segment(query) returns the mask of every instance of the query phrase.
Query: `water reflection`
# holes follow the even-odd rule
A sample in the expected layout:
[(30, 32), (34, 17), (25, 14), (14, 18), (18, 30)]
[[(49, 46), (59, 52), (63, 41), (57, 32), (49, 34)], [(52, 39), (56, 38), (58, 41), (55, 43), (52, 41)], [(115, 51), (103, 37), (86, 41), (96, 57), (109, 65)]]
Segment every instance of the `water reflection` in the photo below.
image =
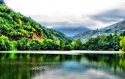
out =
[(31, 71), (30, 70), (30, 66), (26, 65), (16, 64), (17, 65), (13, 64), (9, 63), (10, 64), (0, 64), (0, 79), (30, 79), (32, 75), (34, 75), (35, 72)]
[(80, 64), (80, 63), (73, 61), (69, 62), (68, 60), (68, 62), (64, 62), (61, 67), (62, 68), (57, 69), (53, 69), (49, 71), (46, 71), (43, 73), (38, 74), (31, 79), (125, 79), (123, 78), (122, 78), (118, 76), (115, 75), (117, 74), (113, 74), (110, 72), (106, 72), (103, 70), (97, 69), (93, 67), (88, 67)]
[(73, 72), (84, 72), (88, 69), (86, 68), (77, 62), (75, 61), (66, 61), (68, 62), (64, 62), (62, 68), (62, 70)]
[[(44, 56), (45, 60), (44, 61), (42, 57), (42, 61), (36, 61), (36, 59), (32, 59), (35, 61), (19, 61), (18, 59), (17, 63), (15, 60), (11, 61), (1, 61), (0, 64), (0, 79), (124, 79), (125, 75), (124, 76), (125, 72), (124, 68), (119, 65), (120, 62), (119, 61), (117, 58), (117, 56), (103, 55), (80, 55), (76, 56), (66, 55), (53, 55), (49, 56), (48, 55)], [(111, 61), (111, 56), (114, 59), (112, 60)]]

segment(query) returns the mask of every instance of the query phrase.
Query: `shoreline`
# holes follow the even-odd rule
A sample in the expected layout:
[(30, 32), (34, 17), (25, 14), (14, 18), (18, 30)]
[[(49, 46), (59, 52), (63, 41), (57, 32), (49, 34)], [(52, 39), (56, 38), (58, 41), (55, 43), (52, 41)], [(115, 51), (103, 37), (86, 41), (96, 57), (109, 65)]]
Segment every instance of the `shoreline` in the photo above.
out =
[(49, 50), (45, 50), (47, 51), (0, 51), (0, 53), (11, 53), (24, 54), (72, 54), (70, 55), (74, 54), (78, 55), (77, 54), (79, 55), (80, 54), (122, 54), (122, 52), (120, 51), (95, 51), (81, 50), (77, 50), (63, 51)]

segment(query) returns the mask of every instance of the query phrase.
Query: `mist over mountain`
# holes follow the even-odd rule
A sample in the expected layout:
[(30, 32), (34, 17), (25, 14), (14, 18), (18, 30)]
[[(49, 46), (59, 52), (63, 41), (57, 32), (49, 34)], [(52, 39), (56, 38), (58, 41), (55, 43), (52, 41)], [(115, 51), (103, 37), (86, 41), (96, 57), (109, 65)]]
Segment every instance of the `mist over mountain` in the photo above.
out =
[(82, 32), (82, 33), (92, 30), (83, 25), (71, 24), (67, 24), (65, 25), (57, 25), (52, 28), (63, 33), (68, 36), (72, 37)]
[(112, 34), (116, 32), (118, 33), (122, 33), (125, 29), (125, 20), (123, 21), (121, 21), (112, 25), (106, 27), (101, 29), (92, 30), (87, 32), (82, 33), (84, 32), (82, 32), (75, 36), (73, 37), (76, 39), (80, 38), (81, 39), (86, 40), (90, 38), (96, 37), (100, 35), (107, 35)]

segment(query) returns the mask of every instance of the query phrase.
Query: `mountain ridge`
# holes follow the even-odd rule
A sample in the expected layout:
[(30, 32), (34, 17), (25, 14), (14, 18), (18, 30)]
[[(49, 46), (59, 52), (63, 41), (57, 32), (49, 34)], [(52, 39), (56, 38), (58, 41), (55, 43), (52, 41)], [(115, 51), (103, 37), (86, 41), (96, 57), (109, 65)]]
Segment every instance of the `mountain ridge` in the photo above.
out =
[(66, 24), (64, 25), (59, 25), (54, 27), (53, 29), (54, 29), (63, 33), (67, 36), (73, 37), (74, 36), (80, 33), (81, 32), (86, 32), (92, 30), (83, 25), (77, 24)]
[[(57, 31), (53, 30), (53, 31), (49, 29), (41, 27), (43, 26), (39, 24), (31, 18), (30, 17), (26, 17), (19, 13), (17, 13), (10, 9), (6, 6), (2, 4), (0, 4), (0, 30), (1, 28), (0, 32), (0, 36), (3, 35), (8, 37), (10, 41), (11, 40), (18, 40), (22, 38), (32, 39), (36, 39), (40, 41), (40, 39), (49, 39), (56, 40), (60, 40), (61, 36), (62, 37), (64, 38), (62, 40), (66, 41), (70, 41), (72, 40), (63, 34)], [(4, 0), (0, 0), (2, 1)]]
[(125, 29), (125, 20), (121, 21), (106, 27), (101, 29), (98, 29), (90, 31), (83, 33), (79, 33), (78, 35), (74, 36), (75, 39), (79, 39), (78, 38), (82, 39), (86, 39), (87, 41), (87, 39), (96, 37), (100, 35), (107, 35), (112, 34), (116, 32), (118, 33), (122, 33)]

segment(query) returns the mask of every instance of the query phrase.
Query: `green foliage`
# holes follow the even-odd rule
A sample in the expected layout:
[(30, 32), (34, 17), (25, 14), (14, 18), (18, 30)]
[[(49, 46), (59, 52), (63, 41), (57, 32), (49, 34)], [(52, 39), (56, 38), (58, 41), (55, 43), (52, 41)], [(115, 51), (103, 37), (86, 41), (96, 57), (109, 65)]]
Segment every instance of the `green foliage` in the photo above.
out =
[(32, 38), (32, 35), (37, 33), (39, 37), (56, 40), (60, 40), (62, 38), (63, 41), (69, 42), (70, 41), (71, 43), (71, 38), (67, 37), (63, 34), (54, 30), (45, 28), (43, 27), (39, 24), (33, 20), (29, 17), (26, 17), (20, 14), (21, 13), (16, 13), (7, 7), (3, 5), (0, 5), (0, 30), (1, 28), (0, 33), (0, 35), (5, 35), (10, 39), (14, 40), (18, 40), (22, 38), (28, 38), (28, 39)]
[[(88, 42), (83, 43), (80, 39), (72, 41), (72, 39), (71, 38), (66, 36), (62, 33), (54, 30), (52, 29), (44, 28), (46, 27), (42, 26), (33, 20), (29, 17), (26, 17), (20, 14), (13, 11), (6, 6), (2, 5), (0, 5), (0, 50), (119, 50), (122, 46), (122, 50), (125, 50), (125, 46), (124, 43), (125, 38), (121, 39), (121, 36), (115, 32), (115, 34), (107, 36), (103, 35), (95, 37), (97, 38), (92, 38), (87, 41)], [(120, 43), (120, 40), (122, 41)], [(3, 35), (5, 36), (2, 36)]]
[(60, 50), (64, 50), (65, 45), (66, 46), (64, 41), (62, 40), (59, 41)]
[(17, 50), (16, 46), (17, 48), (17, 41), (13, 41), (11, 42), (12, 50)]
[(98, 50), (98, 48), (96, 44), (98, 43), (98, 38), (90, 38), (92, 39), (88, 39), (90, 40), (86, 42), (85, 45), (88, 51), (89, 50)]
[(0, 35), (5, 35), (9, 37), (9, 39), (16, 40), (18, 40), (22, 38), (23, 37), (27, 38), (31, 38), (33, 34), (37, 32), (37, 33), (41, 34), (42, 31), (41, 26), (34, 21), (30, 18), (24, 16), (19, 13), (16, 13), (7, 7), (3, 5), (0, 5), (0, 30), (1, 28), (0, 33)]
[[(43, 26), (42, 26), (33, 20), (29, 17), (26, 17), (19, 13), (17, 13), (10, 9), (6, 6), (4, 5), (0, 5), (0, 28), (1, 44), (1, 50), (39, 50), (44, 49), (48, 50), (47, 49), (51, 50), (58, 49), (60, 48), (58, 44), (54, 41), (58, 41), (61, 40), (67, 43), (69, 43), (73, 40), (72, 39), (66, 36), (60, 32), (50, 29), (48, 29)], [(38, 41), (43, 40), (45, 40), (42, 43)], [(7, 36), (5, 37), (1, 36), (3, 35)]]
[(27, 38), (23, 38), (17, 41), (17, 47), (15, 47), (19, 50), (29, 50), (30, 49), (29, 40)]
[(61, 40), (65, 42), (66, 43), (71, 43), (72, 42), (72, 38), (66, 36), (62, 33), (52, 29), (44, 28), (43, 31), (44, 32), (46, 36), (44, 36), (48, 39), (51, 39), (56, 41)]
[(63, 50), (72, 50), (73, 49), (71, 45), (72, 44), (67, 44), (69, 45), (65, 45), (63, 48)]
[(42, 48), (40, 49), (45, 50), (59, 50), (60, 48), (60, 46), (53, 40), (49, 39), (45, 39), (42, 43)]
[(42, 46), (42, 43), (34, 39), (29, 42), (30, 48), (30, 50), (40, 50)]
[(78, 40), (73, 41), (71, 44), (74, 50), (82, 50), (83, 48), (83, 44), (80, 39), (76, 39)]
[(8, 38), (8, 37), (2, 35), (1, 37), (0, 35), (0, 49), (1, 51), (6, 50), (11, 50), (12, 48), (11, 44)]
[(125, 36), (120, 42), (120, 46), (121, 46), (123, 51), (125, 51)]
[(119, 41), (121, 40), (121, 36), (118, 34), (114, 34), (112, 35), (106, 36), (104, 35), (95, 37), (97, 38), (92, 38), (90, 39), (84, 44), (87, 50), (117, 50), (117, 51), (121, 48), (120, 45)]

